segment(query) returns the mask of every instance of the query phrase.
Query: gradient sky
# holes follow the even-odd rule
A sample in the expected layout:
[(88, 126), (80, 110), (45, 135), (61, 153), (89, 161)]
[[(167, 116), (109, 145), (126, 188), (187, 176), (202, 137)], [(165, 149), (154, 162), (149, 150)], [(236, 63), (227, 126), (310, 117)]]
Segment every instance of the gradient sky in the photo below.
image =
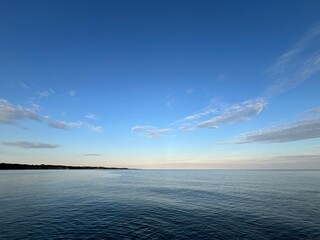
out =
[(16, 163), (81, 165), (150, 168), (320, 168), (320, 1), (312, 1), (100, 1), (25, 1), (1, 0), (0, 8), (0, 162)]

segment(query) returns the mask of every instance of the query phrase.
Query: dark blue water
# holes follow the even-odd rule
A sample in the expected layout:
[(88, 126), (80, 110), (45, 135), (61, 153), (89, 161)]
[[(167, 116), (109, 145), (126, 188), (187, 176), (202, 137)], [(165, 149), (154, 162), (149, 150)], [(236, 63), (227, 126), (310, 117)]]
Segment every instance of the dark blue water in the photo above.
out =
[(0, 239), (194, 239), (320, 239), (320, 171), (242, 171), (224, 170), (202, 171), (147, 171), (141, 170), (133, 171), (75, 170), (28, 170), (24, 171), (0, 171)]

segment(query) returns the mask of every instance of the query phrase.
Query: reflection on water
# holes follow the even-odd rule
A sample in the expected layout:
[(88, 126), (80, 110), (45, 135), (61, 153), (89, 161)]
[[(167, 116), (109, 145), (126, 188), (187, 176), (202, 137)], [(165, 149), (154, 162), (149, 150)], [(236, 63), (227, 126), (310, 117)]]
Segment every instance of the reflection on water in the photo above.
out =
[(130, 171), (80, 170), (28, 170), (24, 171), (0, 171), (0, 239), (66, 239), (70, 238), (81, 239), (320, 239), (320, 171), (250, 171), (238, 170), (177, 171), (169, 170), (158, 171), (134, 170)]

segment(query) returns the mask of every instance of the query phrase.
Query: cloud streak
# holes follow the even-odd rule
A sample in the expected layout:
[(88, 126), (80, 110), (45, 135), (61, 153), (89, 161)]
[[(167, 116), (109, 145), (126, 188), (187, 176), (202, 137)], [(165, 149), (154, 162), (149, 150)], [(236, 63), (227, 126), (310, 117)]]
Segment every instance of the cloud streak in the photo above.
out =
[(42, 120), (40, 116), (33, 109), (29, 108), (27, 108), (17, 105), (16, 106), (7, 101), (3, 99), (0, 99), (0, 123), (5, 124), (17, 125), (19, 120), (20, 121), (25, 120), (29, 120), (41, 122)]
[(163, 129), (155, 128), (157, 127), (147, 126), (136, 126), (131, 129), (131, 130), (132, 133), (136, 133), (141, 134), (150, 138), (154, 139), (162, 137), (166, 134), (172, 131), (172, 130), (168, 128)]
[(83, 122), (79, 121), (75, 122), (69, 122), (54, 120), (50, 120), (48, 124), (49, 126), (49, 127), (58, 129), (67, 130), (70, 128), (81, 128), (83, 126)]
[(318, 108), (314, 108), (309, 110), (303, 113), (306, 114), (320, 114), (320, 107), (316, 107)]
[[(217, 128), (221, 125), (230, 124), (234, 124), (243, 122), (251, 120), (254, 117), (260, 114), (267, 105), (267, 101), (263, 98), (259, 98), (257, 99), (251, 100), (240, 103), (229, 105), (231, 104), (225, 104), (221, 102), (216, 99), (211, 100), (211, 102), (209, 106), (182, 119), (170, 124), (171, 126), (176, 125), (175, 129), (167, 128), (160, 129), (155, 127), (149, 126), (136, 126), (131, 129), (131, 132), (134, 132), (142, 134), (150, 138), (154, 138), (163, 137), (166, 133), (174, 131), (188, 132), (193, 131), (199, 128), (204, 128), (213, 129)], [(210, 115), (216, 115), (208, 120), (204, 120), (202, 119)]]
[(8, 146), (17, 147), (27, 149), (52, 149), (60, 147), (61, 146), (56, 144), (52, 144), (37, 142), (19, 141), (15, 141), (17, 142), (4, 142), (1, 144)]
[(199, 123), (196, 127), (203, 128), (216, 128), (220, 125), (227, 124), (234, 124), (244, 122), (249, 120), (261, 113), (261, 111), (265, 108), (267, 104), (266, 100), (262, 99), (258, 99), (256, 100), (245, 101), (245, 102), (239, 104), (235, 104), (225, 108), (221, 114), (210, 119)]
[(71, 128), (79, 128), (86, 127), (91, 131), (95, 133), (100, 133), (103, 131), (103, 127), (101, 126), (97, 126), (89, 124), (85, 122), (80, 121), (74, 122), (68, 122), (56, 120), (50, 120), (50, 118), (48, 123), (49, 127), (58, 129), (63, 130), (68, 130)]
[(103, 131), (103, 127), (101, 126), (97, 126), (89, 124), (86, 124), (86, 125), (92, 132), (97, 133), (102, 133)]
[(198, 119), (214, 113), (216, 112), (216, 110), (209, 107), (209, 108), (204, 109), (200, 111), (188, 116), (183, 119), (185, 121), (191, 121), (196, 120)]
[(39, 91), (38, 91), (35, 93), (38, 98), (48, 97), (54, 94), (55, 92), (50, 88), (47, 89), (49, 90)]
[(0, 98), (0, 124), (6, 124), (10, 125), (19, 126), (19, 121), (30, 120), (40, 122), (44, 122), (48, 124), (48, 127), (63, 130), (68, 130), (71, 128), (80, 128), (87, 127), (91, 131), (97, 133), (101, 133), (103, 130), (102, 126), (97, 126), (89, 124), (85, 122), (81, 121), (70, 122), (52, 119), (47, 116), (41, 116), (35, 111), (41, 108), (37, 105), (33, 104), (30, 108), (23, 107), (18, 105), (13, 105), (8, 101)]
[(172, 109), (174, 107), (175, 99), (171, 97), (172, 98), (170, 98), (165, 102), (165, 106), (168, 108)]
[(315, 138), (320, 138), (320, 118), (315, 119), (309, 119), (295, 122), (273, 128), (248, 133), (241, 135), (235, 139), (225, 143), (237, 144), (252, 143), (280, 143), (296, 141)]
[(30, 87), (26, 84), (23, 82), (19, 82), (19, 86), (24, 89), (30, 89)]
[(99, 118), (94, 114), (90, 113), (85, 116), (87, 119), (96, 120)]
[(312, 76), (320, 71), (320, 25), (318, 24), (307, 32), (305, 36), (288, 51), (279, 57), (270, 69), (272, 76), (277, 80), (267, 91), (267, 95), (271, 96), (273, 95), (282, 93), (295, 87), (303, 82)]

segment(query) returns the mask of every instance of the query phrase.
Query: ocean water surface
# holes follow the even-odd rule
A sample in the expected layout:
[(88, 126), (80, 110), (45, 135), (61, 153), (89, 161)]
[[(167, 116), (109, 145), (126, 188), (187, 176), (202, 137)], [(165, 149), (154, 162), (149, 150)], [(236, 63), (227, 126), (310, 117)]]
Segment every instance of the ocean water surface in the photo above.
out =
[(290, 171), (218, 170), (126, 170), (14, 170), (0, 171), (0, 239), (168, 239), (320, 239), (320, 171)]

